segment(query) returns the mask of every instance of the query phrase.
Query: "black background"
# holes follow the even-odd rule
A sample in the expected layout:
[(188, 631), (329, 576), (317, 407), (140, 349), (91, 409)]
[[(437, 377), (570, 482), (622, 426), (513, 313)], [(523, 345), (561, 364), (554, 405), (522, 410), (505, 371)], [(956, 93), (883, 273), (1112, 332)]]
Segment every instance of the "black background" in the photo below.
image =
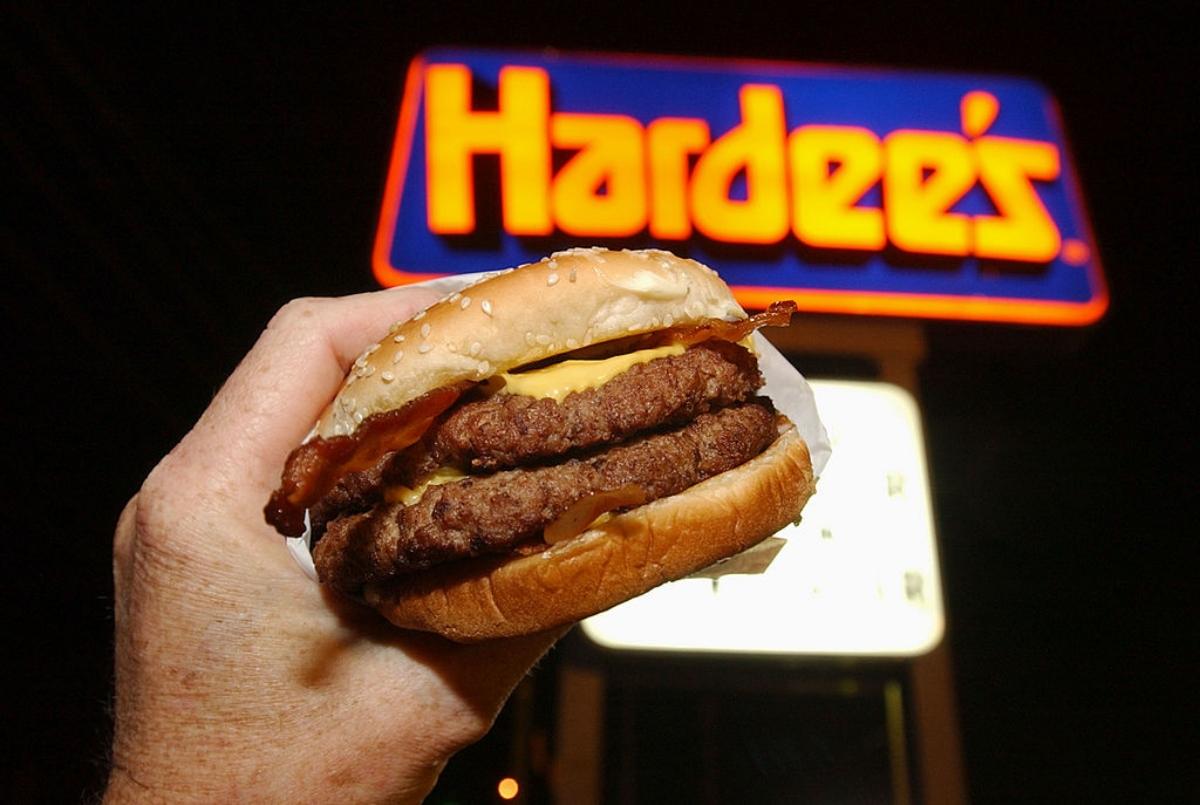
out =
[(103, 781), (111, 631), (110, 533), (121, 506), (156, 460), (183, 434), (274, 310), (292, 296), (370, 289), (369, 256), (406, 64), (421, 47), (470, 44), (754, 57), (1019, 73), (1043, 80), (1060, 99), (1111, 288), (1112, 307), (1102, 323), (1082, 334), (946, 324), (933, 326), (921, 386), (970, 788), (974, 801), (1165, 799), (1200, 791), (1185, 739), (1195, 738), (1194, 574), (1193, 373), (1181, 358), (1195, 338), (1194, 101), (1182, 92), (1194, 75), (1184, 58), (1186, 32), (1171, 11), (1110, 13), (1093, 7), (1034, 13), (989, 0), (949, 6), (875, 8), (854, 3), (707, 10), (692, 2), (637, 8), (562, 4), (553, 10), (456, 4), (328, 11), (210, 6), (186, 15), (94, 5), (67, 11), (18, 8), (0, 33), (6, 108), (0, 121), (7, 186), (3, 233), (5, 353), (3, 595), (7, 628), (0, 797), (16, 801), (74, 800)]

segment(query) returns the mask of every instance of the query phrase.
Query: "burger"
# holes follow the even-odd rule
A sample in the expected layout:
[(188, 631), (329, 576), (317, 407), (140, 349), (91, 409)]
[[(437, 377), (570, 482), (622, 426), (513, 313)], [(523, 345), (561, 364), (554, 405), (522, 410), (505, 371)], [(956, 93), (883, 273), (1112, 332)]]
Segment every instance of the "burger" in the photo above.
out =
[(364, 350), (306, 442), (291, 453), (264, 513), (284, 536), (308, 535), (320, 583), (377, 608), (391, 623), (467, 642), (543, 631), (578, 620), (752, 547), (797, 518), (815, 487), (809, 451), (794, 425), (758, 393), (763, 384), (751, 333), (760, 327), (787, 325), (795, 305), (780, 303), (749, 317), (713, 269), (659, 250), (619, 251), (594, 248), (563, 251), (535, 263), (492, 274), (391, 328), (386, 337)]

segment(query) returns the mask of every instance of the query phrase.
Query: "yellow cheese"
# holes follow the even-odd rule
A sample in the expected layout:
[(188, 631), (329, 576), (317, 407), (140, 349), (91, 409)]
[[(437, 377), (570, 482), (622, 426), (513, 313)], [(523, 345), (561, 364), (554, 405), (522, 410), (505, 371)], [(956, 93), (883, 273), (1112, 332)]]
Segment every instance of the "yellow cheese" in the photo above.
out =
[(551, 398), (559, 402), (572, 393), (598, 387), (635, 365), (663, 357), (681, 354), (685, 351), (684, 345), (674, 344), (664, 347), (641, 350), (600, 360), (568, 360), (539, 369), (516, 373), (502, 373), (498, 375), (504, 382), (504, 390), (511, 394), (541, 398)]
[(389, 503), (400, 502), (407, 506), (415, 504), (422, 496), (429, 486), (438, 485), (454, 481), (466, 476), (455, 467), (445, 466), (439, 468), (429, 475), (415, 488), (400, 485), (390, 486), (385, 489), (384, 498)]

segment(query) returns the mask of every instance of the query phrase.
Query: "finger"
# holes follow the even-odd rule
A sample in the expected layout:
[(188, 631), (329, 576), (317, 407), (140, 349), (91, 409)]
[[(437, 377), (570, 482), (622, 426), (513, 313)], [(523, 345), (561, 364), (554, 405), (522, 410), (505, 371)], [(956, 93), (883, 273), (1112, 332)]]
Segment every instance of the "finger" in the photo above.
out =
[[(431, 666), (437, 668), (439, 676), (473, 715), (474, 735), (470, 729), (463, 736), (465, 745), (474, 742), (490, 729), (504, 704), (518, 684), (550, 649), (572, 626), (567, 625), (545, 632), (467, 645), (442, 645), (440, 650), (428, 645), (427, 661), (444, 652)], [(451, 746), (452, 751), (462, 748)]]
[(453, 643), (433, 634), (399, 631), (382, 621), (381, 629), (391, 629), (396, 645), (403, 647), (405, 653), (437, 669), (443, 681), (481, 714), (495, 714), (516, 685), (542, 657), (574, 624), (556, 627), (547, 631), (514, 637), (488, 640), (470, 644)]
[[(439, 702), (436, 693), (442, 689), (451, 694), (449, 713), (454, 715), (439, 722), (440, 737), (449, 742), (439, 750), (452, 753), (479, 739), (489, 730), (503, 705), (519, 682), (573, 625), (557, 627), (545, 632), (468, 644), (452, 643), (436, 635), (398, 630), (379, 619), (383, 626), (368, 631), (379, 649), (399, 649), (380, 659), (396, 666), (395, 674), (380, 673), (382, 679), (404, 672), (413, 680), (412, 660), (425, 670), (430, 687), (427, 701), (436, 706)], [(390, 637), (379, 634), (384, 629), (392, 631)]]
[(218, 474), (235, 474), (239, 487), (261, 507), (263, 493), (276, 486), (286, 455), (301, 442), (337, 391), (351, 362), (364, 348), (385, 333), (393, 322), (406, 320), (438, 299), (435, 293), (424, 289), (401, 288), (334, 299), (301, 299), (287, 304), (272, 320), (249, 353), (237, 367), (181, 447)]
[(493, 716), (518, 683), (555, 643), (569, 631), (574, 623), (544, 632), (502, 640), (490, 641), (457, 648), (464, 653), (464, 664), (468, 659), (478, 667), (489, 669), (484, 680), (475, 680), (476, 684), (474, 699), (480, 708), (489, 709)]

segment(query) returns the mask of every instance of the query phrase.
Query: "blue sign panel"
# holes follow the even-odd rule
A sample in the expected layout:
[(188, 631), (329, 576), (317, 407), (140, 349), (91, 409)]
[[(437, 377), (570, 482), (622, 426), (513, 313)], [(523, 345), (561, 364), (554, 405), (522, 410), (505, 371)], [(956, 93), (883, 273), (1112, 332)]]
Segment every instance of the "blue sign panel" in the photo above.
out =
[(1107, 293), (1054, 98), (1040, 84), (1023, 78), (733, 61), (440, 49), (415, 59), (408, 76), (374, 254), (374, 274), (384, 285), (534, 262), (553, 250), (574, 246), (660, 247), (716, 267), (748, 308), (791, 298), (805, 311), (1068, 325), (1092, 324), (1107, 308)]

